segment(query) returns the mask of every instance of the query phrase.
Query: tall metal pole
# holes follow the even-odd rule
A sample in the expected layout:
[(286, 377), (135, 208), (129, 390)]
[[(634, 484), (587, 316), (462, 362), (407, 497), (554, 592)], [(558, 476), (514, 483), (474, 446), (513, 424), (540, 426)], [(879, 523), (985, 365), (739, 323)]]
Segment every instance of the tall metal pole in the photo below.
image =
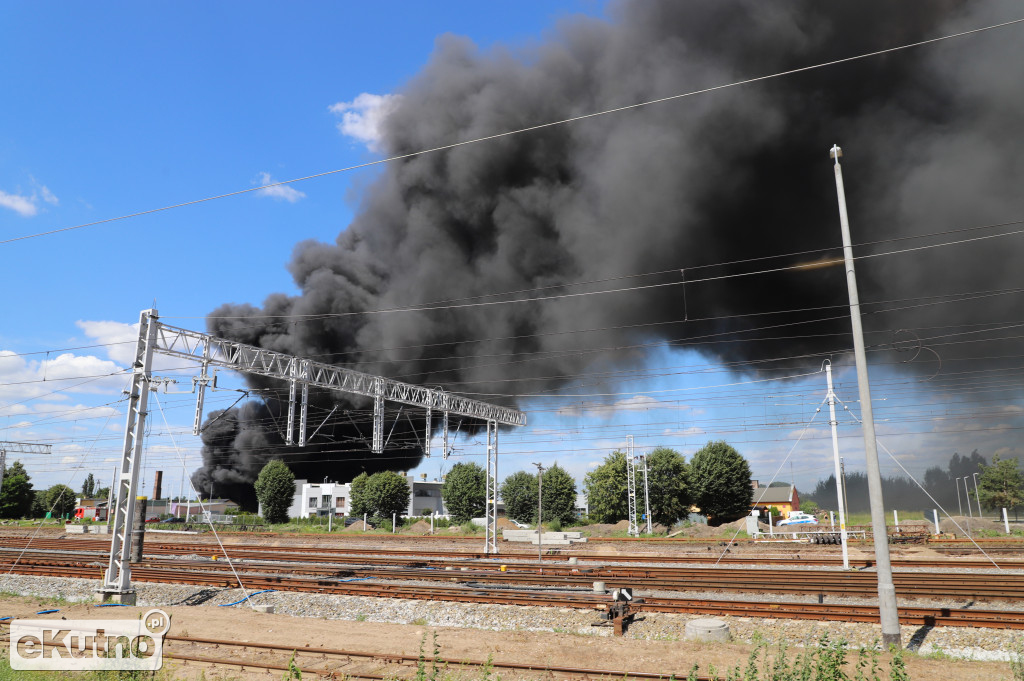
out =
[(840, 528), (843, 562), (844, 569), (849, 569), (848, 539), (845, 521), (843, 480), (840, 465), (839, 450), (837, 432), (837, 422), (835, 414), (835, 395), (833, 389), (831, 362), (826, 360), (826, 373), (828, 393), (828, 399), (836, 481), (837, 500)]
[(980, 495), (978, 489), (977, 479), (978, 473), (971, 474), (973, 475), (975, 488), (976, 494), (976, 499), (979, 510), (979, 518), (983, 517), (982, 516), (982, 511), (980, 501)]
[(844, 510), (848, 518), (849, 515), (849, 511), (847, 493), (847, 485), (845, 475), (845, 465), (844, 458), (840, 456), (840, 466), (842, 481), (842, 491), (843, 497), (842, 502)]
[(876, 440), (858, 293), (844, 186), (840, 161), (842, 150), (835, 144), (830, 151), (830, 157), (834, 159), (834, 172), (837, 191), (850, 309), (859, 392), (862, 411), (862, 422), (866, 459), (866, 469), (877, 570), (880, 619), (883, 645), (887, 648), (891, 645), (901, 647), (901, 635), (889, 551)]
[(645, 514), (646, 524), (645, 533), (651, 534), (653, 526), (651, 517), (651, 513), (649, 500), (648, 469), (646, 455), (641, 455), (641, 459), (643, 463), (644, 489), (645, 503)]
[(541, 570), (543, 565), (542, 560), (542, 501), (542, 476), (544, 469), (541, 463), (534, 463), (538, 470), (538, 519), (537, 524), (538, 546), (538, 559)]
[(969, 497), (968, 476), (965, 475), (962, 479), (964, 481), (965, 497), (967, 504), (969, 514), (968, 518), (973, 518), (973, 511), (970, 502)]
[[(968, 510), (967, 522), (966, 520), (968, 536), (972, 533), (971, 525), (971, 521), (973, 517), (973, 513), (970, 502), (969, 495), (969, 490), (967, 482), (968, 478), (969, 477), (965, 476), (962, 479), (964, 483), (965, 495), (965, 499)], [(958, 499), (959, 497), (959, 491), (958, 493)]]
[(956, 490), (957, 494), (959, 514), (962, 518), (962, 504), (960, 496), (959, 487), (960, 478), (956, 478), (955, 481)]
[(629, 525), (628, 528), (628, 535), (635, 537), (639, 535), (639, 531), (638, 524), (636, 520), (636, 500), (635, 473), (633, 449), (633, 436), (628, 434), (627, 439), (626, 471), (627, 475), (627, 504)]

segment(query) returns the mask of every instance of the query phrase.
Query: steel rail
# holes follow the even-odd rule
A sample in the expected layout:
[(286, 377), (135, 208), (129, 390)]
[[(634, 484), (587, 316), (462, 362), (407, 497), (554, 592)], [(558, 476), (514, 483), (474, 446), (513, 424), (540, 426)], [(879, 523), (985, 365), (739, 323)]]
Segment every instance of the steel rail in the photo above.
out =
[[(302, 555), (302, 561), (336, 563), (341, 556), (381, 556), (395, 565), (404, 560), (411, 564), (422, 564), (428, 559), (480, 560), (493, 565), (494, 555), (477, 552), (375, 548), (375, 549), (327, 546), (295, 546), (281, 547), (227, 544), (225, 548), (233, 559), (295, 560), (297, 554)], [(803, 546), (789, 556), (727, 555), (696, 553), (665, 555), (632, 554), (628, 555), (585, 553), (578, 550), (543, 555), (545, 563), (563, 563), (570, 555), (582, 563), (642, 563), (646, 564), (715, 563), (754, 566), (775, 565), (819, 566), (824, 567), (841, 565), (841, 559), (827, 554), (828, 548)], [(975, 558), (967, 559), (959, 558), (955, 561), (948, 559), (892, 559), (893, 566), (908, 568), (992, 569), (991, 561)], [(109, 541), (88, 539), (43, 539), (35, 538), (29, 547), (98, 551), (109, 551)], [(148, 541), (145, 550), (147, 555), (199, 553), (205, 550), (220, 551), (216, 544), (159, 543)], [(511, 548), (502, 553), (500, 560), (506, 561), (520, 559), (536, 560), (536, 553)], [(25, 548), (29, 541), (21, 537), (0, 537), (3, 544), (11, 548)], [(999, 566), (1005, 569), (1024, 569), (1024, 559), (1000, 559)], [(874, 560), (870, 558), (851, 559), (851, 565), (859, 569), (874, 567)], [(961, 551), (965, 549), (942, 547), (943, 551)], [(1024, 553), (1024, 546), (1018, 551)]]
[[(496, 589), (467, 586), (422, 586), (394, 583), (341, 582), (332, 579), (242, 574), (242, 581), (247, 589), (268, 589), (368, 597), (552, 607), (604, 610), (609, 601), (603, 595), (581, 592)], [(639, 609), (651, 612), (706, 614), (732, 614), (737, 616), (847, 621), (877, 621), (878, 613), (876, 606), (853, 606), (844, 604), (784, 603), (760, 603), (743, 601), (676, 599), (656, 597), (646, 599)], [(906, 625), (985, 627), (1024, 629), (1024, 611), (940, 608), (901, 608), (901, 622)], [(192, 572), (176, 569), (138, 567), (133, 572), (140, 581), (234, 588), (237, 584), (233, 576), (208, 572)], [(61, 567), (61, 577), (95, 578), (96, 568)], [(27, 574), (52, 574), (53, 570), (44, 566), (24, 566)]]

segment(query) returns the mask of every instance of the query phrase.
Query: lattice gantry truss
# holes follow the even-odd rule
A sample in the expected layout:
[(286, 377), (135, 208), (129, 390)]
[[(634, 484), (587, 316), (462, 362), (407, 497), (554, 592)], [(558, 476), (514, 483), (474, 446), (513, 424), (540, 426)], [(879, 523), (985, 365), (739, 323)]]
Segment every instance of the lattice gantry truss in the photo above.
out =
[[(198, 389), (193, 431), (198, 435), (205, 389), (210, 382), (208, 368), (217, 367), (284, 380), (289, 382), (289, 404), (286, 444), (306, 445), (306, 420), (309, 388), (314, 387), (363, 396), (374, 400), (373, 452), (380, 453), (384, 449), (383, 426), (384, 401), (425, 409), (425, 452), (429, 454), (432, 412), (440, 411), (447, 452), (447, 425), (449, 414), (484, 421), (488, 431), (487, 530), (485, 540), (485, 552), (496, 552), (497, 462), (498, 425), (521, 426), (526, 424), (525, 414), (521, 411), (459, 396), (440, 390), (418, 386), (285, 354), (194, 331), (173, 327), (158, 321), (157, 311), (152, 309), (141, 312), (139, 337), (132, 369), (133, 373), (121, 466), (116, 480), (117, 494), (110, 559), (101, 591), (105, 594), (125, 594), (131, 592), (129, 562), (132, 518), (136, 496), (154, 354), (158, 353), (193, 360), (201, 366), (201, 373), (194, 381)], [(295, 406), (299, 410), (297, 438), (295, 431)]]

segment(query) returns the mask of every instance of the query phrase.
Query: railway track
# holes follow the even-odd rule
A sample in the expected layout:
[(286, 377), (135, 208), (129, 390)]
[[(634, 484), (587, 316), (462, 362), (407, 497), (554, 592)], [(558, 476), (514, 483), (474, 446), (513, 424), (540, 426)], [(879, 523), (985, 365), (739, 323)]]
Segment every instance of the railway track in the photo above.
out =
[[(295, 556), (289, 553), (228, 550), (235, 559), (234, 568), (256, 576), (293, 575), (320, 578), (371, 578), (380, 580), (469, 581), (492, 584), (564, 587), (588, 587), (595, 581), (605, 581), (609, 586), (674, 591), (759, 591), (788, 594), (873, 596), (877, 591), (877, 576), (872, 572), (847, 572), (806, 568), (782, 573), (768, 569), (750, 569), (746, 567), (675, 567), (651, 565), (547, 564), (540, 570), (535, 562), (507, 562), (467, 560), (451, 561), (359, 555), (346, 560), (341, 556), (317, 556), (323, 560), (311, 561), (308, 555)], [(1024, 600), (1024, 574), (1008, 572), (1002, 574), (962, 571), (953, 573), (903, 572), (895, 571), (893, 577), (897, 592), (902, 597), (931, 597), (978, 600)], [(37, 567), (51, 572), (79, 568), (96, 569), (105, 564), (106, 556), (99, 552), (82, 552), (72, 556), (65, 552), (5, 549), (0, 551), (0, 570), (13, 569), (18, 572)], [(227, 563), (209, 560), (155, 558), (151, 557), (136, 567), (171, 568), (188, 571), (225, 572), (232, 568)], [(181, 547), (173, 549), (180, 556)]]
[[(303, 546), (276, 547), (255, 545), (241, 546), (228, 544), (225, 548), (232, 559), (294, 561), (297, 555), (309, 563), (327, 563), (350, 562), (342, 559), (360, 556), (363, 563), (439, 567), (476, 560), (492, 566), (495, 560), (536, 562), (536, 551), (509, 550), (498, 555), (459, 551), (368, 549), (364, 548)], [(630, 554), (626, 555), (586, 553), (576, 551), (543, 555), (544, 563), (565, 563), (568, 556), (575, 557), (580, 563), (697, 564), (723, 564), (758, 567), (771, 565), (837, 567), (842, 564), (841, 558), (818, 550), (797, 550), (786, 556), (741, 555), (727, 554), (722, 556), (720, 551), (664, 555)], [(109, 552), (109, 540), (77, 539), (33, 539), (30, 545), (26, 537), (0, 537), (0, 547), (13, 549), (29, 547), (42, 549), (105, 552)], [(893, 556), (890, 563), (897, 568), (925, 568), (988, 569), (993, 567), (992, 562), (984, 558), (956, 559), (901, 559)], [(145, 554), (151, 556), (193, 554), (210, 555), (221, 554), (217, 544), (183, 544), (146, 541)], [(997, 561), (1000, 568), (1024, 570), (1024, 559), (1002, 559)], [(872, 558), (850, 558), (850, 566), (856, 569), (866, 569), (875, 566)], [(964, 548), (944, 547), (943, 551), (964, 552)]]
[[(394, 582), (375, 583), (342, 581), (324, 578), (242, 573), (240, 577), (245, 588), (252, 591), (265, 589), (368, 597), (569, 608), (603, 611), (609, 602), (605, 595), (560, 589), (517, 589), (476, 584), (423, 586)], [(841, 604), (787, 603), (646, 597), (639, 607), (640, 611), (685, 614), (705, 614), (756, 617), (864, 622), (878, 622), (878, 607)], [(920, 626), (950, 626), (1024, 629), (1024, 612), (1017, 611), (920, 607), (900, 607), (901, 624)], [(133, 581), (186, 584), (217, 588), (233, 588), (238, 585), (230, 573), (136, 566), (132, 571)], [(101, 575), (97, 567), (61, 567), (61, 576), (96, 579)], [(53, 566), (25, 565), (15, 569), (20, 574), (53, 576)]]
[[(450, 673), (490, 671), (506, 677), (530, 673), (534, 679), (539, 672), (544, 678), (594, 680), (631, 678), (650, 679), (687, 678), (687, 672), (652, 672), (623, 669), (607, 669), (536, 664), (491, 659), (485, 660), (456, 659), (439, 656), (424, 656), (317, 647), (292, 646), (187, 636), (165, 635), (163, 641), (165, 660), (219, 667), (231, 667), (243, 670), (288, 671), (292, 669), (322, 678), (369, 679), (376, 681), (407, 678), (415, 675), (419, 665), (441, 667)], [(9, 625), (1, 622), (5, 642), (9, 644)], [(715, 677), (697, 676), (698, 681), (711, 681)]]

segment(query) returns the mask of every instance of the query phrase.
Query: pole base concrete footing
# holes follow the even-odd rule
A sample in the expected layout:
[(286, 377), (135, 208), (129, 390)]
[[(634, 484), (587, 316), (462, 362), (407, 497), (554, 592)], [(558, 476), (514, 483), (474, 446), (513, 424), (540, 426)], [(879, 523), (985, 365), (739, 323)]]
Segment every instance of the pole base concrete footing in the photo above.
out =
[(690, 621), (686, 623), (684, 636), (685, 640), (693, 640), (707, 642), (728, 642), (731, 636), (728, 624), (720, 620), (707, 618), (703, 618)]
[(137, 592), (133, 590), (122, 592), (106, 590), (101, 590), (94, 591), (94, 601), (101, 603), (116, 603), (124, 605), (136, 605), (137, 597)]

